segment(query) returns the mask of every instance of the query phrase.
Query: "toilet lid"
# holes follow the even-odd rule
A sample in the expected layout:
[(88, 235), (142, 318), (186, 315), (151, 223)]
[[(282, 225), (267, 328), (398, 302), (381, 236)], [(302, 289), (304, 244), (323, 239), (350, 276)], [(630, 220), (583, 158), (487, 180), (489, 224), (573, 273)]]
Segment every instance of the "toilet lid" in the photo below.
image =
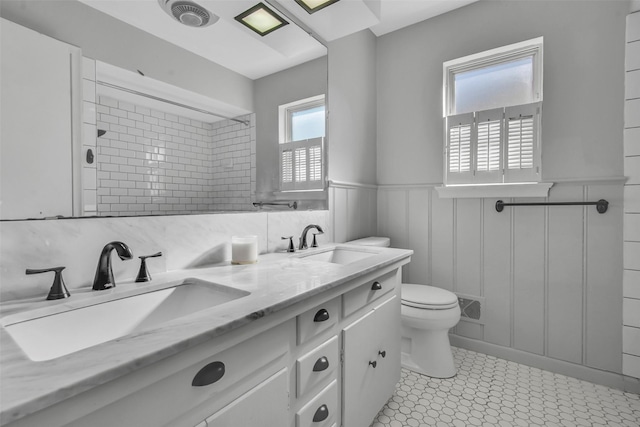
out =
[(433, 309), (446, 309), (455, 307), (458, 303), (458, 299), (455, 294), (447, 290), (427, 285), (409, 284), (403, 283), (401, 289), (401, 294), (402, 304), (416, 308)]

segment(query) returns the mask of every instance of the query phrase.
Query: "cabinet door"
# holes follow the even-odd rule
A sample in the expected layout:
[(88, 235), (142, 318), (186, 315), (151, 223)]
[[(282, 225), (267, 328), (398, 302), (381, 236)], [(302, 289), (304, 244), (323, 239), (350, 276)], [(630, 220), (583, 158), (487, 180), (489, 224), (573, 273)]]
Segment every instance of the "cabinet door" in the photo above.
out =
[(208, 427), (229, 427), (252, 426), (286, 426), (289, 419), (288, 409), (289, 403), (289, 394), (287, 369), (283, 369), (205, 420)]
[(3, 19), (1, 28), (1, 78), (2, 110), (0, 132), (1, 145), (0, 194), (2, 202), (1, 219), (39, 218), (58, 215), (72, 216), (72, 131), (71, 78), (72, 48), (68, 45)]
[(368, 427), (375, 416), (393, 393), (396, 385), (400, 378), (400, 301), (396, 295), (359, 319), (343, 331), (344, 359), (343, 388), (343, 425), (350, 427)]

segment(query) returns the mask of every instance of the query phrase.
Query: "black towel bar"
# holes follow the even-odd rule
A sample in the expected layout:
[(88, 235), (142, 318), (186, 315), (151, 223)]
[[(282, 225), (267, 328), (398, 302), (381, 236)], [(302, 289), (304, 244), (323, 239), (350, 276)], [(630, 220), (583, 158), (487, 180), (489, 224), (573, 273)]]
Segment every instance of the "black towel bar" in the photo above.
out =
[(520, 203), (506, 203), (501, 200), (497, 200), (495, 207), (497, 212), (502, 212), (505, 206), (557, 206), (586, 205), (596, 205), (597, 210), (600, 214), (607, 213), (609, 201), (601, 199), (596, 202), (542, 202)]

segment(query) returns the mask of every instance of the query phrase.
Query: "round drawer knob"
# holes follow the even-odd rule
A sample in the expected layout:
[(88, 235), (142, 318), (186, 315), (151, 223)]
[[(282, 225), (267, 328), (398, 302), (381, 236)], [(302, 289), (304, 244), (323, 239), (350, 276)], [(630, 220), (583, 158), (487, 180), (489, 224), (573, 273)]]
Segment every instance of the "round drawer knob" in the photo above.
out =
[(192, 382), (192, 386), (196, 387), (205, 386), (212, 384), (220, 380), (224, 376), (225, 372), (225, 366), (223, 362), (218, 361), (205, 365), (195, 376)]
[(323, 356), (316, 361), (313, 367), (313, 371), (316, 372), (320, 372), (326, 370), (329, 366), (329, 362), (327, 358)]
[(371, 289), (371, 290), (375, 291), (383, 289), (382, 288), (382, 286), (380, 282), (376, 281), (372, 284)]
[(321, 309), (315, 314), (314, 318), (314, 322), (322, 322), (328, 320), (330, 317), (329, 312), (325, 309)]
[(379, 351), (378, 354), (384, 358), (386, 357), (386, 351)]
[(369, 361), (369, 365), (373, 367), (374, 368), (376, 368), (377, 364), (377, 362), (375, 361)]
[(323, 403), (316, 411), (313, 417), (313, 422), (319, 422), (323, 421), (327, 419), (329, 415), (329, 412), (327, 406)]

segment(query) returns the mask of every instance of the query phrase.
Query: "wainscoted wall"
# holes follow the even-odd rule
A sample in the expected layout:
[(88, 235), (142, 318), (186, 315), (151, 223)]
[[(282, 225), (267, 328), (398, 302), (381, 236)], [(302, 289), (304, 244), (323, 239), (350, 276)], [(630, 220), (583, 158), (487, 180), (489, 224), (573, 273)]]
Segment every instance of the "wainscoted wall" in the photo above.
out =
[(600, 370), (622, 373), (622, 211), (623, 189), (622, 180), (586, 183), (557, 183), (550, 191), (548, 201), (580, 201), (606, 199), (610, 202), (608, 213), (598, 214), (594, 206), (532, 207), (506, 207), (501, 214), (495, 210), (495, 199), (441, 199), (432, 185), (381, 186), (378, 195), (378, 234), (391, 237), (392, 246), (414, 249), (412, 261), (404, 270), (404, 281), (435, 285), (466, 296), (484, 298), (481, 322), (461, 321), (454, 331), (456, 336)]
[(364, 184), (347, 183), (334, 181), (329, 182), (329, 197), (330, 217), (333, 233), (330, 240), (341, 243), (363, 237), (375, 235), (377, 227), (377, 186)]
[(640, 379), (640, 10), (627, 16), (626, 49), (625, 97), (624, 163), (624, 173), (628, 178), (624, 190), (624, 241), (623, 336), (623, 373)]
[(180, 269), (193, 269), (224, 261), (229, 261), (231, 257), (230, 244), (232, 235), (257, 235), (259, 252), (264, 253), (286, 249), (286, 244), (280, 236), (299, 235), (307, 224), (320, 224), (330, 236), (333, 230), (328, 211), (304, 211), (300, 212), (270, 212), (160, 216), (114, 218), (90, 218), (55, 220), (14, 221), (0, 223), (0, 284), (0, 300), (5, 301), (20, 298), (45, 298), (53, 279), (52, 274), (25, 275), (25, 269), (65, 266), (64, 279), (71, 293), (89, 290), (92, 284), (99, 255), (103, 246), (110, 241), (119, 240), (128, 244), (134, 255), (134, 259), (122, 262), (115, 256), (112, 264), (116, 282), (133, 282), (139, 267), (137, 256), (163, 251), (163, 257), (150, 259), (147, 264), (152, 277), (156, 273)]

